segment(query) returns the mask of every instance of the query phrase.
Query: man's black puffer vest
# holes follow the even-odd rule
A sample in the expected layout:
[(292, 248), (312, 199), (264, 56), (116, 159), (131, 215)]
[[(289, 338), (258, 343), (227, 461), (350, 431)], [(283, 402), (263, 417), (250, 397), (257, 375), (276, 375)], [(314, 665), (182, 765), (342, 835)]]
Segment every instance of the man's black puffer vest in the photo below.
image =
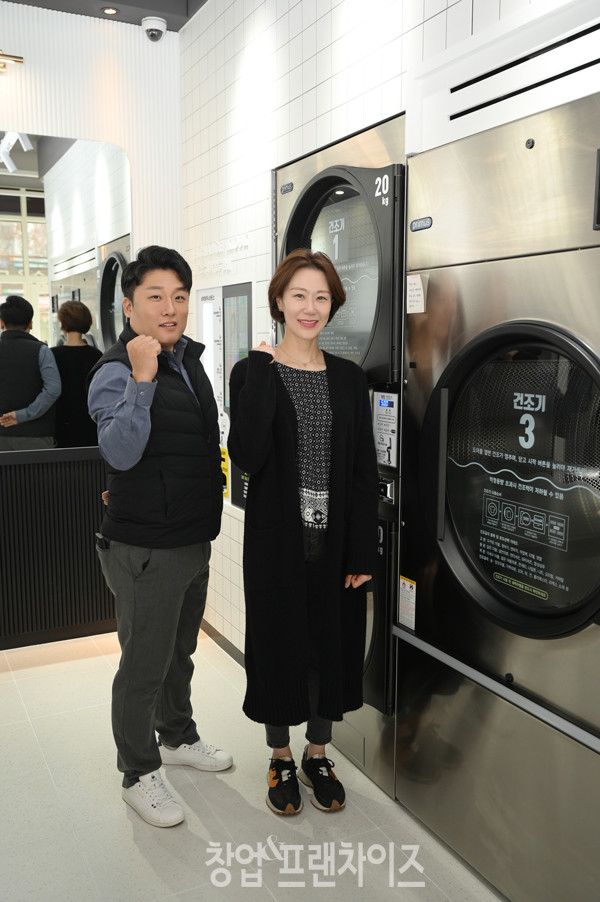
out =
[[(44, 387), (39, 367), (39, 354), (42, 343), (23, 329), (11, 329), (3, 331), (0, 340), (0, 413), (24, 409), (32, 403)], [(43, 415), (36, 419), (5, 428), (0, 425), (0, 435), (38, 437), (55, 435), (55, 405), (53, 404)]]
[[(151, 407), (151, 431), (142, 459), (130, 470), (120, 471), (108, 466), (109, 501), (101, 529), (103, 536), (128, 544), (151, 548), (178, 547), (213, 540), (219, 532), (222, 508), (222, 478), (217, 409), (210, 383), (199, 359), (204, 346), (186, 337), (188, 343), (184, 353), (184, 365), (197, 396), (196, 400), (181, 375), (172, 369), (165, 354), (161, 353), (158, 358), (157, 386)], [(131, 369), (126, 345), (136, 334), (127, 325), (116, 343), (103, 356), (89, 374), (90, 379), (101, 366), (111, 361), (119, 361)]]

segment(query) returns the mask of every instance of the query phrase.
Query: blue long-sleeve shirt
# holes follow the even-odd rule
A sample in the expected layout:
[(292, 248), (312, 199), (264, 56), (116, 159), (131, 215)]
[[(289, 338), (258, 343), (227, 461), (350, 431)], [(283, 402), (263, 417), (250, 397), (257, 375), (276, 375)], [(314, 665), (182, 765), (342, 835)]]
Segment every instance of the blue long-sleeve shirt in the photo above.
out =
[(49, 348), (42, 343), (39, 350), (38, 363), (43, 385), (41, 392), (36, 397), (27, 407), (15, 411), (17, 423), (27, 422), (37, 419), (45, 413), (60, 396), (62, 388), (61, 380), (54, 356)]
[[(156, 381), (135, 383), (129, 368), (121, 362), (112, 361), (103, 365), (95, 374), (91, 382), (88, 395), (88, 404), (90, 415), (97, 425), (99, 449), (102, 455), (114, 469), (126, 470), (138, 463), (144, 452), (150, 433), (151, 424), (150, 411), (156, 388)], [(172, 352), (163, 351), (167, 356), (170, 366), (181, 374), (189, 388), (193, 391), (189, 377), (183, 363), (183, 354), (187, 342), (185, 338), (181, 338)]]

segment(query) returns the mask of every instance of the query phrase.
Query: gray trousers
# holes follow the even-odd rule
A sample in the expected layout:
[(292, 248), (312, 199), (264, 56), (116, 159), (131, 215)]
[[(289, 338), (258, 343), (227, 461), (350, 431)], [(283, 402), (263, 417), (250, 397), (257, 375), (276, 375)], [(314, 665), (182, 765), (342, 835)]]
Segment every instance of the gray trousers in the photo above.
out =
[[(316, 666), (309, 659), (308, 678), (308, 684), (310, 707), (311, 713), (307, 725), (305, 736), (309, 743), (317, 745), (326, 745), (332, 741), (332, 721), (321, 717), (317, 712), (317, 708), (319, 693), (319, 672)], [(288, 725), (281, 726), (277, 725), (265, 724), (266, 736), (266, 743), (269, 748), (277, 749), (286, 748), (290, 742), (290, 734)]]
[(171, 549), (150, 549), (129, 545), (98, 537), (97, 550), (107, 585), (115, 596), (118, 636), (121, 648), (121, 657), (112, 692), (112, 726), (118, 754), (117, 765), (123, 776), (123, 785), (127, 787), (136, 783), (140, 776), (157, 770), (162, 764), (156, 734), (163, 743), (172, 747), (193, 743), (200, 738), (192, 716), (191, 681), (194, 668), (191, 656), (195, 650), (206, 601), (211, 547), (209, 542)]

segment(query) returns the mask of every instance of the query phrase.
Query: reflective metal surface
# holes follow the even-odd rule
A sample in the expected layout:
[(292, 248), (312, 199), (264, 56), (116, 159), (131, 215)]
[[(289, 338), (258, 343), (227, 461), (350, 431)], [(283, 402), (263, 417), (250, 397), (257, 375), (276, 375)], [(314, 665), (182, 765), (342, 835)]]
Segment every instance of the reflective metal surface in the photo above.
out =
[(440, 662), (401, 641), (399, 656), (404, 662), (399, 682), (399, 706), (396, 757), (396, 792), (399, 800), (513, 902), (590, 902), (598, 897), (598, 863), (596, 836), (600, 807), (597, 797), (598, 754), (548, 726)]
[[(536, 321), (560, 327), (577, 336), (597, 357), (600, 347), (600, 317), (597, 312), (600, 247), (575, 251), (437, 269), (428, 271), (427, 313), (407, 316), (405, 342), (406, 359), (417, 364), (408, 368), (404, 404), (410, 418), (407, 442), (417, 442), (428, 400), (445, 367), (467, 343), (497, 324)], [(432, 546), (430, 559), (419, 570), (417, 633), (451, 650), (469, 663), (504, 680), (507, 673), (517, 686), (600, 731), (600, 708), (597, 702), (597, 686), (600, 681), (600, 629), (595, 623), (579, 634), (543, 642), (518, 636), (494, 625), (458, 588), (452, 574)], [(417, 533), (423, 524), (414, 522), (415, 513), (404, 510), (405, 533)], [(422, 590), (425, 571), (431, 573), (432, 566), (436, 568), (433, 591)], [(406, 567), (406, 562), (401, 562), (401, 573), (411, 576)]]
[[(415, 617), (403, 626), (406, 642), (400, 641), (395, 795), (514, 902), (585, 902), (597, 896), (600, 870), (592, 839), (599, 812), (594, 792), (600, 778), (598, 685), (600, 681), (600, 597), (591, 572), (582, 573), (580, 597), (564, 598), (563, 613), (586, 603), (583, 621), (551, 629), (562, 600), (549, 590), (545, 604), (534, 604), (567, 561), (573, 590), (578, 568), (594, 569), (590, 546), (600, 515), (600, 497), (593, 482), (600, 469), (599, 429), (594, 407), (600, 384), (600, 221), (600, 94), (419, 155), (408, 161), (407, 283), (417, 301), (405, 318), (403, 431), (400, 574), (415, 583)], [(563, 519), (570, 541), (555, 542), (550, 552), (533, 527), (519, 531), (486, 507), (485, 498), (536, 506), (540, 519), (561, 509), (562, 502), (543, 494), (539, 486), (568, 494), (571, 485), (551, 474), (567, 461), (577, 435), (579, 460), (572, 473), (580, 499), (577, 517)], [(533, 423), (516, 410), (519, 392), (533, 392), (547, 416), (535, 418), (535, 444), (512, 464), (504, 453), (511, 440), (507, 411), (509, 395), (519, 423)], [(505, 699), (506, 689), (573, 725), (572, 736)], [(440, 650), (480, 675), (482, 685), (439, 663)], [(568, 408), (567, 383), (574, 374), (590, 399), (574, 398), (566, 417), (555, 411)], [(505, 360), (525, 360), (521, 389)], [(428, 653), (406, 648), (411, 636), (425, 643)], [(485, 382), (487, 400), (477, 415), (478, 390)], [(464, 425), (469, 442), (461, 446), (460, 428)], [(485, 378), (476, 375), (485, 364)]]
[(575, 102), (438, 148), (411, 159), (409, 165), (408, 224), (423, 225), (420, 221), (430, 216), (433, 222), (432, 228), (407, 231), (407, 270), (418, 270), (461, 263), (541, 253), (600, 244), (600, 232), (593, 229), (598, 217), (598, 186), (596, 182), (600, 141), (600, 95), (593, 95)]
[(312, 178), (330, 167), (345, 166), (379, 168), (403, 161), (405, 156), (404, 146), (405, 126), (404, 116), (398, 116), (308, 156), (287, 164), (274, 171), (274, 192), (276, 204), (275, 217), (275, 236), (276, 248), (274, 259), (278, 260), (283, 236), (291, 213), (298, 196), (304, 187)]

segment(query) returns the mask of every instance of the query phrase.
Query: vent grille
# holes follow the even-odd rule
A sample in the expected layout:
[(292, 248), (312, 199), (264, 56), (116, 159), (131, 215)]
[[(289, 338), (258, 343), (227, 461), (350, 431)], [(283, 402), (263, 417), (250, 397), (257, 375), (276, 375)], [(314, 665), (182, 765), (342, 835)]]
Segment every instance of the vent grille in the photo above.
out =
[(451, 121), (463, 118), (486, 108), (497, 105), (555, 82), (561, 81), (589, 69), (600, 66), (600, 57), (598, 41), (600, 23), (558, 40), (538, 50), (511, 61), (450, 88), (450, 93), (463, 102), (475, 94), (490, 93), (486, 98), (456, 110), (449, 117)]
[[(2, 601), (0, 608), (0, 648), (55, 639), (54, 630), (64, 635), (85, 635), (107, 629), (106, 621), (114, 622), (114, 599), (105, 584), (96, 555), (94, 537), (102, 518), (101, 492), (105, 486), (105, 468), (101, 458), (56, 460), (61, 452), (48, 452), (49, 459), (31, 461), (32, 453), (20, 452), (29, 459), (22, 463), (3, 463), (0, 467), (0, 496), (2, 500), (2, 535), (0, 543), (0, 578)], [(19, 458), (17, 454), (10, 454), (11, 459)]]
[(577, 4), (570, 3), (543, 11), (529, 7), (505, 18), (499, 25), (472, 34), (472, 40), (465, 43), (466, 50), (461, 54), (459, 46), (434, 57), (412, 78), (410, 107), (406, 119), (406, 153), (412, 155), (584, 98), (597, 91), (600, 83), (600, 18), (598, 0), (578, 0)]

